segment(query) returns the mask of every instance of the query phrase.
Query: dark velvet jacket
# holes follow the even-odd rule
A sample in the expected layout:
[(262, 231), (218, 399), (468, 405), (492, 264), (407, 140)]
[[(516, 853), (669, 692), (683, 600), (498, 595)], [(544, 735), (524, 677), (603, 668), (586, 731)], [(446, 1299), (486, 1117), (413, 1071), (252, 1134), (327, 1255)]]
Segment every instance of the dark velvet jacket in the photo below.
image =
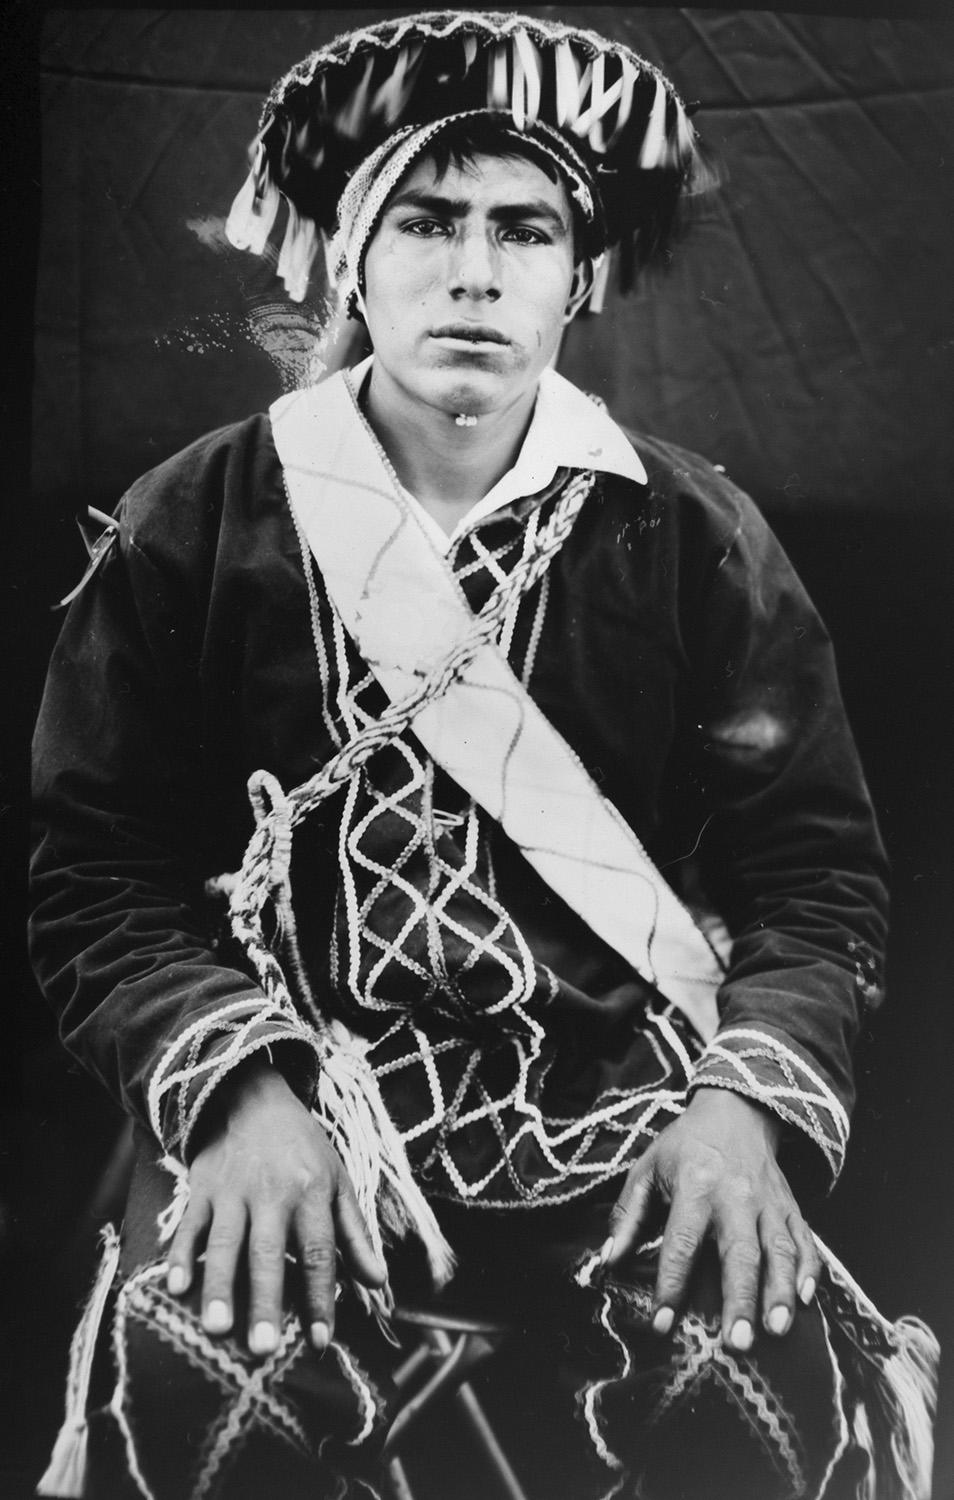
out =
[[(766, 1104), (818, 1148), (818, 1161), (833, 1176), (841, 1166), (852, 1099), (851, 1051), (862, 1010), (879, 996), (886, 911), (883, 852), (840, 698), (829, 639), (785, 556), (752, 503), (705, 461), (670, 444), (634, 438), (649, 484), (602, 474), (550, 571), (550, 601), (528, 689), (631, 825), (669, 881), (691, 896), (702, 888), (733, 934), (732, 960), (719, 996), (721, 1028), (699, 1063), (695, 1081), (734, 1089)], [(146, 1118), (145, 1093), (158, 1060), (194, 1020), (236, 1001), (246, 1013), (261, 997), (246, 968), (211, 937), (201, 887), (206, 876), (238, 868), (252, 825), (245, 780), (263, 766), (287, 788), (306, 780), (329, 755), (304, 570), (267, 418), (259, 416), (209, 435), (139, 480), (121, 502), (116, 542), (72, 606), (54, 654), (36, 733), (32, 950), (41, 985), (60, 1018), (64, 1042), (135, 1116)], [(319, 946), (331, 913), (334, 804), (311, 846), (312, 941)], [(305, 1043), (271, 1016), (259, 1036), (304, 1098), (313, 1086), (315, 1062)], [(540, 496), (478, 522), (482, 536), (526, 518)], [(168, 1143), (182, 1140), (182, 1121), (167, 1117)], [(172, 1116), (199, 1103), (182, 1097), (169, 1105)]]

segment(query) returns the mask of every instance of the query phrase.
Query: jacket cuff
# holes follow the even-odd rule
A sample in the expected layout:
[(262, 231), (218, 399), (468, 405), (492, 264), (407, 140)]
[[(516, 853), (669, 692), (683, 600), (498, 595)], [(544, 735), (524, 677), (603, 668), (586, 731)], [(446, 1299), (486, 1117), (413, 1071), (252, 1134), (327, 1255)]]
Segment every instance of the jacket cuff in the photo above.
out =
[(208, 1010), (185, 1026), (164, 1049), (150, 1079), (147, 1098), (150, 1125), (167, 1154), (186, 1162), (190, 1142), (199, 1121), (222, 1081), (237, 1067), (263, 1048), (302, 1102), (310, 1107), (315, 1096), (320, 1066), (319, 1036), (294, 1012), (267, 1001), (259, 991)]
[(741, 1094), (775, 1113), (782, 1121), (798, 1130), (818, 1148), (827, 1163), (830, 1184), (836, 1180), (843, 1166), (849, 1131), (848, 1112), (815, 1067), (788, 1042), (784, 1042), (770, 1032), (752, 1027), (731, 1027), (717, 1034), (699, 1056), (689, 1088), (690, 1095), (697, 1087), (722, 1087)]

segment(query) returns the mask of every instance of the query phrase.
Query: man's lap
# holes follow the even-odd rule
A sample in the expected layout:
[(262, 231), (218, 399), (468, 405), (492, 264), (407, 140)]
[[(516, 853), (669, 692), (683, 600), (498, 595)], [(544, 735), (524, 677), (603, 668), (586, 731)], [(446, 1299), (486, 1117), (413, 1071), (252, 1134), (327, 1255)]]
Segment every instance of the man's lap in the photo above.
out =
[[(502, 1212), (435, 1205), (459, 1257), (459, 1272), (442, 1294), (430, 1291), (421, 1259), (410, 1249), (392, 1256), (392, 1286), (398, 1306), (491, 1319), (507, 1328), (509, 1337), (478, 1379), (482, 1398), (529, 1495), (554, 1500), (595, 1500), (623, 1481), (618, 1493), (668, 1500), (705, 1496), (707, 1500), (786, 1500), (816, 1495), (843, 1436), (838, 1370), (819, 1308), (801, 1309), (784, 1340), (761, 1335), (749, 1357), (726, 1350), (719, 1336), (719, 1275), (714, 1252), (706, 1256), (695, 1279), (692, 1304), (667, 1339), (650, 1330), (653, 1256), (645, 1253), (586, 1287), (573, 1274), (604, 1239), (609, 1200), (604, 1195), (559, 1207)], [(211, 1339), (200, 1326), (197, 1295), (174, 1299), (166, 1293), (155, 1219), (170, 1197), (170, 1177), (141, 1150), (124, 1224), (120, 1282), (108, 1351), (104, 1331), (97, 1363), (103, 1405), (118, 1386), (121, 1397), (92, 1421), (89, 1496), (119, 1500), (130, 1451), (154, 1500), (186, 1500), (191, 1493), (229, 1500), (332, 1496), (346, 1474), (357, 1496), (376, 1483), (381, 1445), (398, 1403), (391, 1376), (400, 1357), (348, 1291), (339, 1302), (334, 1344), (320, 1359), (301, 1337), (295, 1310), (295, 1269), (289, 1264), (286, 1320), (279, 1352), (265, 1361), (252, 1359), (244, 1345), (241, 1288), (237, 1302), (236, 1337)]]

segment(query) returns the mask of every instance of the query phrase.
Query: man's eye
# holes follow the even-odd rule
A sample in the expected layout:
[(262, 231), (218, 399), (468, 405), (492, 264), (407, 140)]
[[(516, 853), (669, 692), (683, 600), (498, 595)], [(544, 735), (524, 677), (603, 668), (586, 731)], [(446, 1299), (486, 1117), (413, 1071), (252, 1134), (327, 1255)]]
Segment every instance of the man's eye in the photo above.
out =
[(436, 237), (446, 232), (445, 226), (438, 221), (430, 219), (411, 220), (403, 226), (403, 232), (424, 238)]
[(505, 232), (505, 237), (521, 245), (547, 244), (546, 236), (540, 231), (525, 225), (517, 225), (509, 227)]

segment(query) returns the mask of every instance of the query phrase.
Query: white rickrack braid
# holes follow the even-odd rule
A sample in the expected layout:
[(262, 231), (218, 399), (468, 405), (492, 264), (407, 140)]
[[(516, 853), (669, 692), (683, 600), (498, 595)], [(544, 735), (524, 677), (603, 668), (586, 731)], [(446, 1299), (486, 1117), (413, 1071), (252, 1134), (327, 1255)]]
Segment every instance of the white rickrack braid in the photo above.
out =
[[(445, 692), (485, 643), (498, 636), (515, 601), (541, 579), (570, 531), (596, 478), (589, 470), (569, 479), (534, 547), (499, 584), (465, 637), (420, 682), (417, 688), (356, 734), (313, 778), (286, 794), (272, 774), (260, 770), (250, 778), (248, 788), (256, 823), (230, 898), (232, 931), (248, 955), (267, 998), (280, 1009), (298, 1016), (281, 966), (265, 939), (262, 912), (271, 900), (301, 983), (307, 983), (297, 954), (290, 888), (292, 829), (354, 775), (365, 762), (409, 727), (419, 710)], [(413, 1175), (399, 1133), (390, 1119), (367, 1058), (365, 1044), (338, 1021), (323, 1016), (309, 995), (320, 1059), (317, 1114), (331, 1134), (354, 1187), (376, 1250), (383, 1248), (382, 1227), (399, 1236), (413, 1230), (423, 1242), (437, 1284), (448, 1279), (454, 1257)], [(387, 1297), (356, 1285), (357, 1294), (383, 1319), (388, 1313)]]

